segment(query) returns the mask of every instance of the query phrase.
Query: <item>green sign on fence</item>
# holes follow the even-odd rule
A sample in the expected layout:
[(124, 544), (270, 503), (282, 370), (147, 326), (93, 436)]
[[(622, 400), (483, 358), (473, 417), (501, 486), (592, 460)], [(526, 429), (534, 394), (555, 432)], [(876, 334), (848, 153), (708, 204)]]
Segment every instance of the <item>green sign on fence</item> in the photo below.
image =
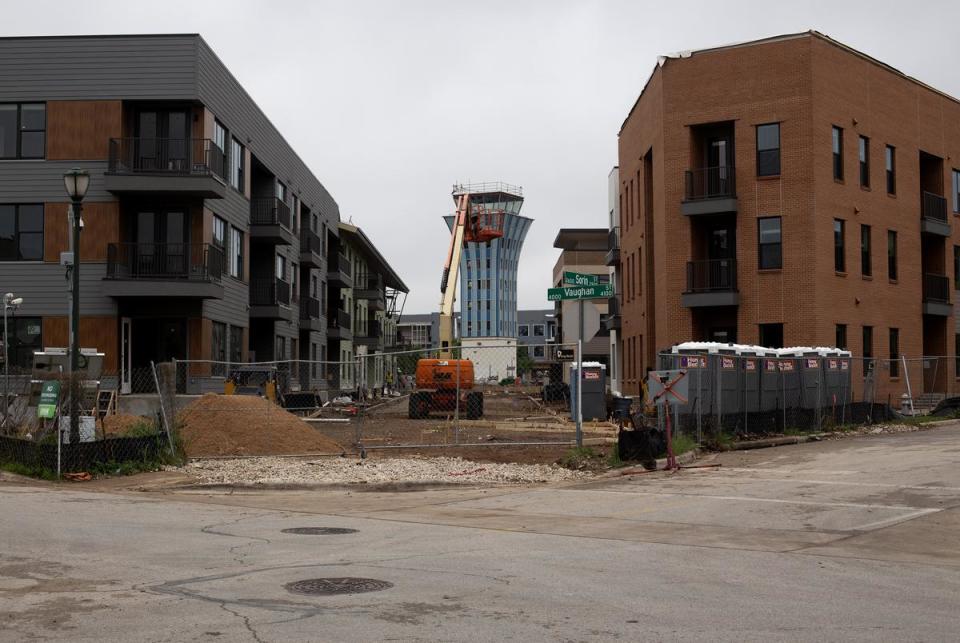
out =
[(549, 288), (547, 297), (548, 301), (576, 300), (585, 299), (602, 299), (614, 296), (612, 284), (600, 284), (598, 285), (571, 287)]
[(595, 275), (565, 271), (563, 274), (563, 284), (571, 286), (595, 286), (599, 284), (599, 276)]
[(43, 382), (41, 390), (40, 397), (37, 409), (38, 418), (45, 419), (51, 419), (55, 417), (60, 393), (60, 382), (55, 380)]

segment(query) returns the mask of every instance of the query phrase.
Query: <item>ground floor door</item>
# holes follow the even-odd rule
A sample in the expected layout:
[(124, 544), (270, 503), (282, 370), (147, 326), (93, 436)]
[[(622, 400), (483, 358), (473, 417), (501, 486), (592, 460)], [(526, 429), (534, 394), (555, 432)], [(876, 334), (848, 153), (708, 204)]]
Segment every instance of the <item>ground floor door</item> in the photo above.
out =
[(121, 326), (120, 331), (120, 390), (121, 394), (129, 394), (132, 390), (131, 382), (132, 378), (132, 363), (131, 359), (132, 355), (131, 334), (132, 320), (128, 317), (123, 317), (120, 322)]
[[(155, 385), (152, 379), (151, 363), (159, 363), (174, 360), (187, 360), (187, 320), (183, 318), (132, 318), (131, 323), (131, 349), (130, 364), (132, 392), (153, 392)], [(182, 369), (178, 369), (178, 380), (181, 374)]]

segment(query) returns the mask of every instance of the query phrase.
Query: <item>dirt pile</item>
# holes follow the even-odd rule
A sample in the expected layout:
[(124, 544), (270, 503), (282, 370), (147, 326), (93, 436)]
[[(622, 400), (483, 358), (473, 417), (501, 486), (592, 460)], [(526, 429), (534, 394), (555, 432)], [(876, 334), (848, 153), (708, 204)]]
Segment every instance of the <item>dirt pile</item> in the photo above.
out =
[(106, 415), (102, 420), (103, 432), (106, 437), (123, 437), (139, 431), (145, 433), (155, 429), (155, 420), (143, 416), (123, 414)]
[(233, 455), (277, 455), (307, 453), (342, 453), (342, 447), (305, 423), (268, 400), (254, 396), (207, 394), (184, 409), (177, 417), (186, 453), (190, 457)]

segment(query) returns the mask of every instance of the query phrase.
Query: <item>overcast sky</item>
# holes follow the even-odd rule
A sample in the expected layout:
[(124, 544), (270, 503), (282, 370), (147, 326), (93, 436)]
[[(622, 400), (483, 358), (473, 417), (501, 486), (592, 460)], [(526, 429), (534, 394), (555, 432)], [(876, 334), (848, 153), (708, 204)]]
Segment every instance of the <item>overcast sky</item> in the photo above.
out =
[(661, 54), (814, 28), (955, 96), (960, 96), (960, 1), (791, 1), (786, 3), (685, 0), (679, 2), (607, 1), (427, 1), (335, 2), (166, 0), (156, 3), (125, 1), (65, 2), (4, 0), (0, 30), (5, 35), (200, 32), (339, 203), (342, 218), (361, 226), (411, 288), (406, 313), (435, 311), (448, 233), (441, 217), (451, 211), (450, 185), (457, 181), (501, 180), (523, 186), (526, 200), (521, 213), (534, 219), (520, 262), (519, 301), (521, 308), (547, 307), (545, 292), (559, 251), (551, 246), (559, 227), (606, 227), (606, 176), (616, 163), (616, 132)]

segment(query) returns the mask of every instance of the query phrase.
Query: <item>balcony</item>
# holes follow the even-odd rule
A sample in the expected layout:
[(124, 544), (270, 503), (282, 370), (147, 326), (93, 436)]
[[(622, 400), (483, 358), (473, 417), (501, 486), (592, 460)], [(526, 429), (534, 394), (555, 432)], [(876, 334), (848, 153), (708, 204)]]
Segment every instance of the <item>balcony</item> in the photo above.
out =
[(176, 196), (188, 196), (204, 198), (225, 198), (226, 186), (224, 179), (225, 159), (223, 152), (209, 139), (134, 138), (121, 138), (109, 140), (108, 167), (104, 177), (106, 190), (118, 194)]
[(259, 241), (276, 245), (293, 245), (294, 237), (291, 231), (291, 215), (289, 207), (280, 199), (272, 197), (250, 199), (250, 233), (251, 241)]
[(925, 191), (924, 190), (921, 194), (921, 231), (927, 233), (947, 237), (951, 237), (951, 226), (947, 216), (947, 202), (945, 198), (939, 195)]
[(949, 295), (950, 291), (950, 281), (948, 277), (944, 275), (925, 273), (923, 276), (923, 314), (947, 317), (953, 314), (953, 307), (950, 301)]
[(618, 296), (608, 298), (608, 312), (603, 318), (603, 323), (608, 334), (611, 331), (620, 330), (622, 326), (622, 320)]
[(332, 308), (328, 317), (329, 324), (327, 330), (328, 339), (351, 340), (353, 336), (351, 325), (351, 317), (348, 312), (338, 308)]
[(615, 266), (619, 264), (620, 258), (620, 240), (619, 238), (620, 230), (619, 226), (610, 229), (608, 236), (608, 251), (605, 256), (605, 266)]
[(301, 298), (300, 303), (300, 327), (301, 331), (308, 331), (323, 332), (325, 325), (325, 321), (321, 318), (320, 307), (320, 301), (314, 297), (306, 296)]
[(685, 174), (685, 196), (681, 206), (682, 214), (689, 216), (719, 214), (736, 213), (738, 208), (735, 181), (735, 168), (731, 166), (722, 166), (687, 170)]
[(222, 298), (224, 292), (221, 279), (225, 263), (223, 251), (218, 247), (208, 244), (129, 243), (108, 243), (107, 248), (107, 272), (102, 285), (103, 293), (113, 297), (157, 297)]
[(323, 250), (323, 245), (321, 237), (304, 225), (300, 232), (300, 262), (301, 266), (311, 268), (322, 268)]
[(382, 298), (384, 295), (383, 280), (380, 274), (365, 274), (363, 275), (358, 275), (354, 281), (354, 295), (355, 299), (364, 300), (373, 300)]
[(721, 306), (734, 306), (739, 304), (739, 295), (737, 290), (736, 271), (736, 259), (718, 259), (687, 262), (687, 289), (681, 296), (681, 304), (686, 308)]
[(354, 345), (378, 346), (382, 341), (382, 330), (379, 320), (367, 320), (366, 324), (360, 324), (354, 335)]
[(343, 288), (351, 288), (353, 284), (351, 264), (345, 256), (337, 252), (329, 262), (327, 277), (329, 284), (335, 286)]
[(249, 290), (250, 294), (250, 318), (292, 321), (290, 284), (282, 280), (274, 278), (253, 278), (250, 282)]

